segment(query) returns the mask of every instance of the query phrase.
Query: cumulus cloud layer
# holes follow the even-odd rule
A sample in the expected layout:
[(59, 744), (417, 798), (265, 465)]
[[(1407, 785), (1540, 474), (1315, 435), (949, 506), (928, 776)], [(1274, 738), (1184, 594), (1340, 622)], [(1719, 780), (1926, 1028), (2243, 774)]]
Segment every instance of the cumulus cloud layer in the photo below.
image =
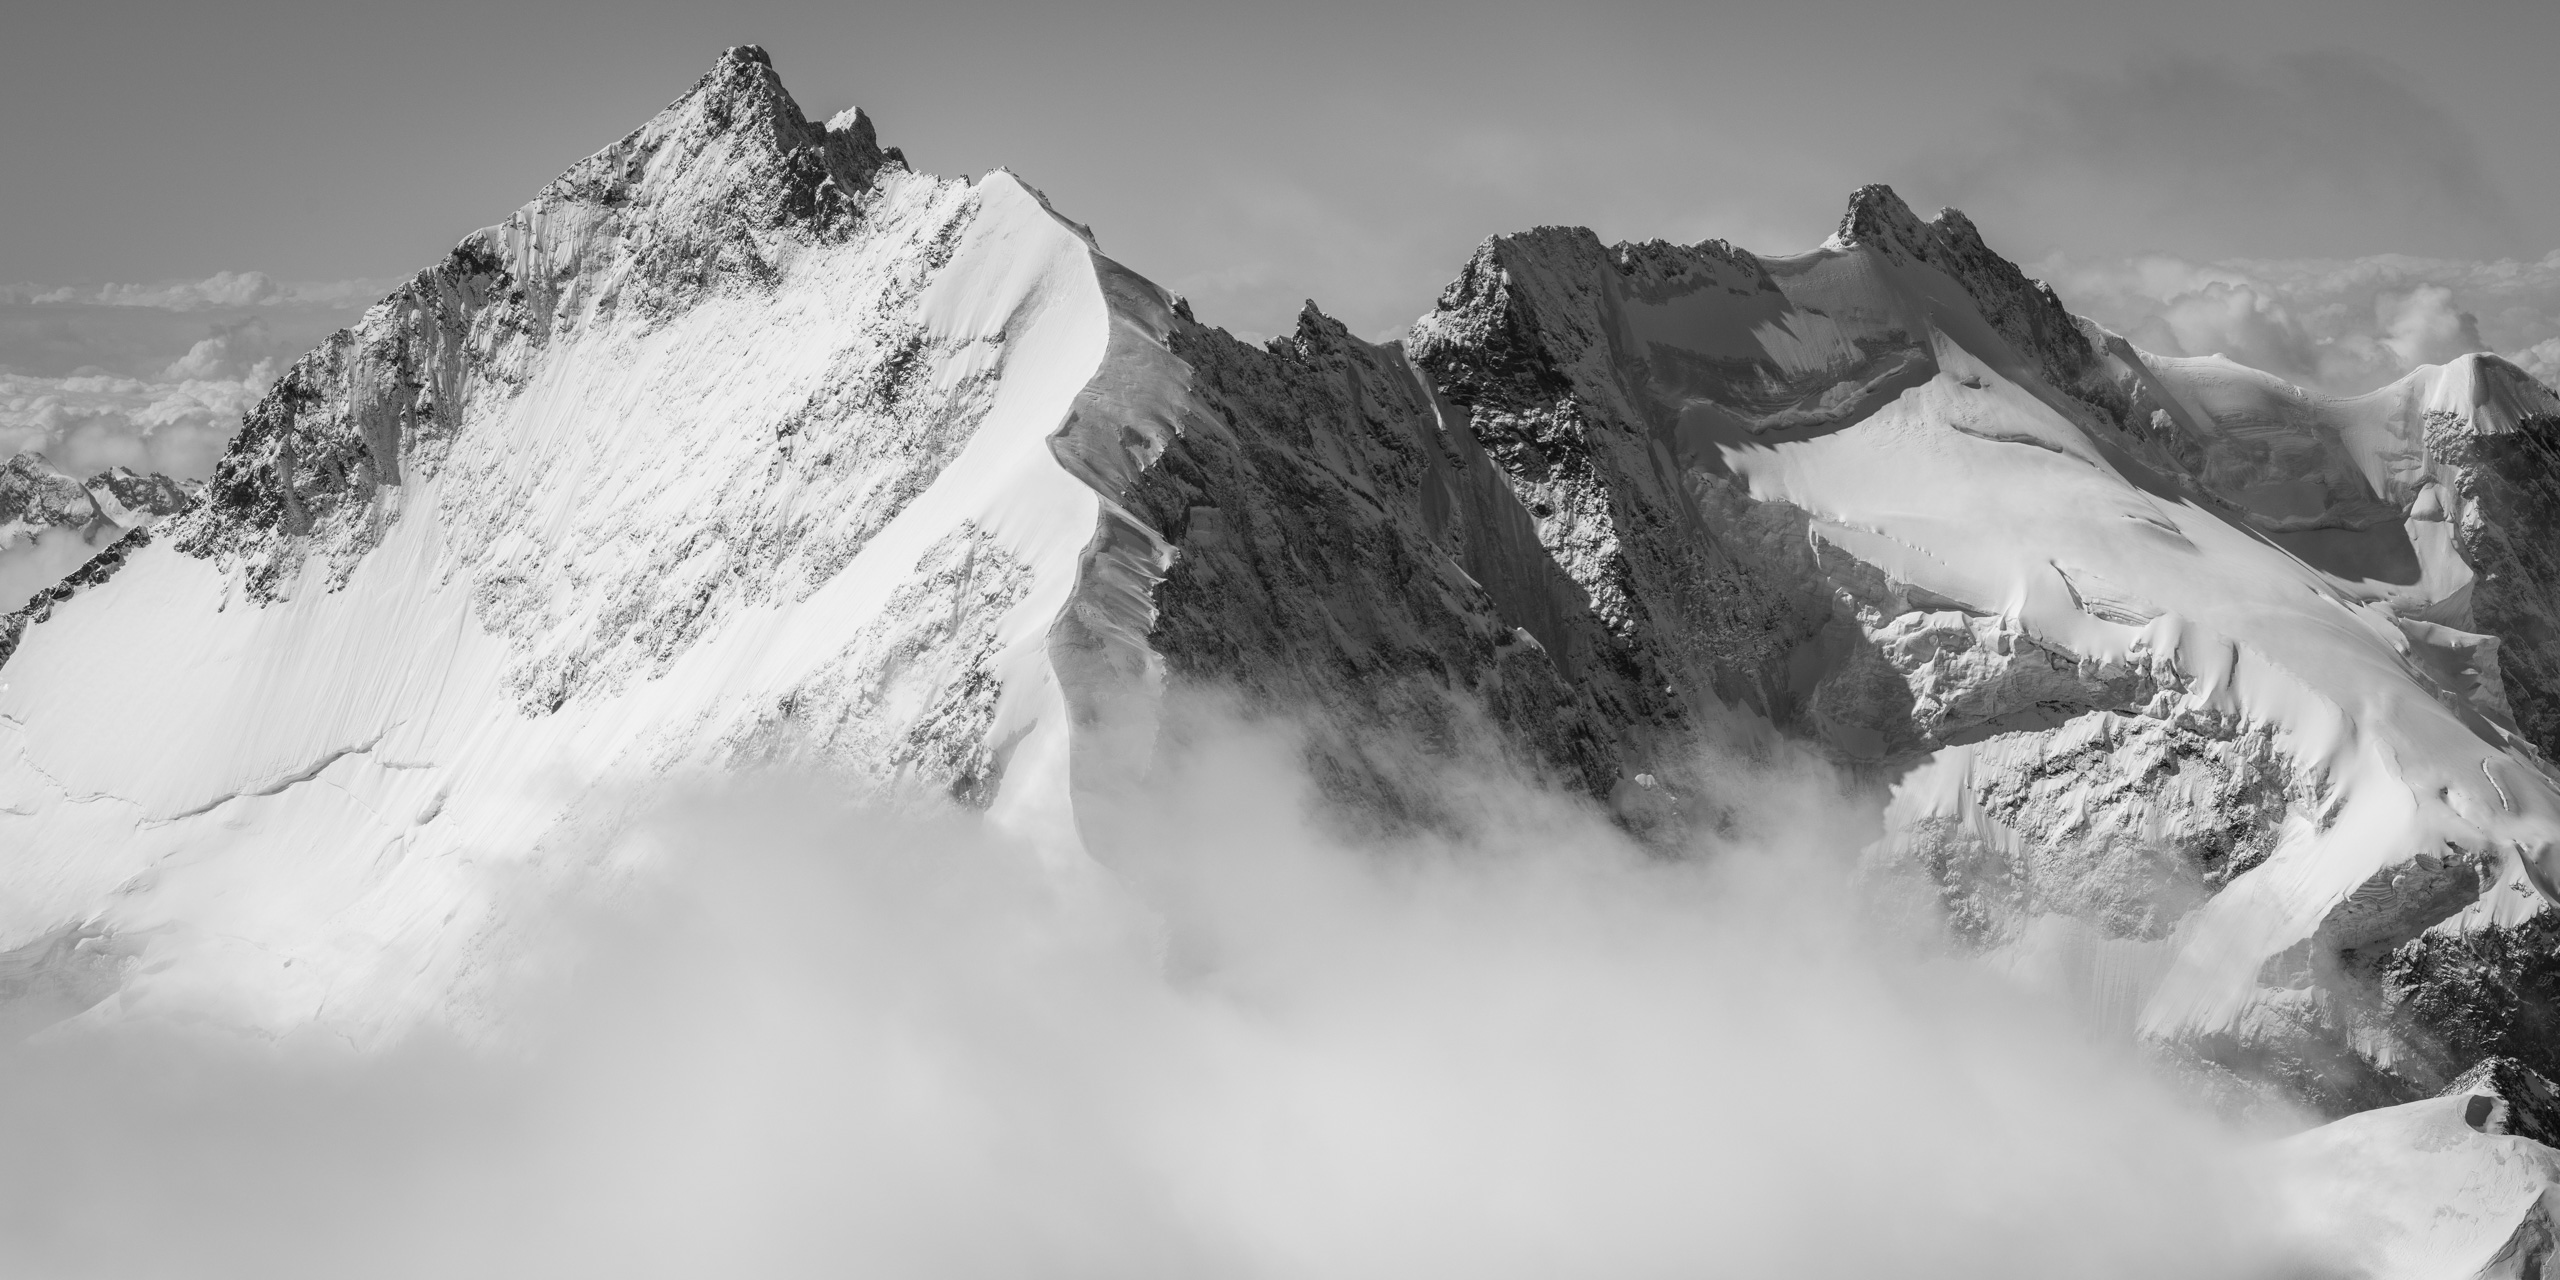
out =
[(2414, 367), (2485, 349), (2503, 354), (2546, 382), (2560, 382), (2560, 251), (2537, 261), (2446, 259), (2394, 254), (2345, 259), (2234, 259), (2195, 261), (2162, 255), (2117, 259), (2058, 256), (2030, 266), (2054, 285), (2068, 305), (2125, 334), (2143, 348), (2165, 355), (2223, 355), (2315, 388), (2350, 394), (2378, 387)]
[(2500, 174), (2465, 128), (2392, 64), (2347, 54), (2304, 54), (2251, 62), (2148, 53), (2131, 58), (2119, 74), (2045, 78), (1969, 147), (1922, 156), (1902, 176), (1908, 195), (1965, 207), (2000, 250), (2032, 261), (2071, 305), (2162, 355), (2223, 355), (2316, 388), (2347, 394), (2370, 390), (2417, 366), (2484, 349), (2505, 354), (2547, 381), (2560, 375), (2560, 252), (2535, 260)]
[(80, 304), (190, 311), (224, 308), (287, 307), (362, 308), (384, 291), (379, 282), (363, 280), (320, 282), (281, 282), (263, 273), (222, 271), (200, 280), (162, 282), (154, 284), (109, 283), (85, 286), (51, 286), (32, 284), (0, 286), (0, 306)]
[(0, 287), (0, 456), (33, 449), (75, 475), (118, 465), (185, 478), (203, 478), (239, 422), (288, 362), (358, 315), (383, 286), (367, 280), (298, 285), (251, 273), (224, 272), (198, 281), (72, 287), (27, 285)]
[(1192, 744), (1182, 776), (1118, 825), (1114, 876), (1054, 863), (969, 819), (896, 817), (767, 780), (662, 804), (620, 848), (654, 870), (574, 946), (575, 974), (509, 1007), (494, 1045), (417, 1044), (363, 1061), (309, 1043), (257, 1048), (134, 1030), (58, 1035), (0, 1059), (0, 1250), (52, 1276), (758, 1275), (1359, 1277), (1612, 1275), (2225, 1276), (2273, 1274), (2282, 1252), (2253, 1173), (2227, 1136), (2156, 1088), (2125, 1052), (2060, 1011), (1878, 923), (1844, 866), (1865, 815), (1818, 776), (1743, 770), (1732, 841), (1683, 862), (1640, 853), (1588, 811), (1505, 779), (1450, 779), (1484, 817), (1469, 839), (1348, 840), (1309, 819), (1308, 789), (1285, 742), (1245, 735)]

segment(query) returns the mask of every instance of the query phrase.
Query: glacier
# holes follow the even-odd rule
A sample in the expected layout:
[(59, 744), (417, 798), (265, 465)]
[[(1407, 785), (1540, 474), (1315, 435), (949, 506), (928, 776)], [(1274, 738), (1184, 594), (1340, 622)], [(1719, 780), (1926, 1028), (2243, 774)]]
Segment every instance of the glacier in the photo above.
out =
[[(1413, 335), (1414, 356), (1451, 390), (1539, 518), (1541, 538), (1629, 646), (1695, 693), (1691, 719), (1738, 709), (1818, 740), (1890, 781), (1886, 859), (1934, 878), (1960, 931), (2167, 1038), (2239, 1037), (2298, 1021), (2306, 999), (2343, 1024), (2358, 1020), (2332, 1000), (2387, 951), (2461, 910), (2510, 917), (2543, 901), (2556, 830), (2552, 773), (2502, 694), (2501, 637), (2473, 630), (2495, 600), (2508, 634), (2531, 644), (2549, 580), (2515, 553), (2483, 489), (2544, 483), (2545, 468), (2481, 466), (2482, 444), (2538, 438), (2560, 401), (2495, 357), (2474, 356), (2352, 401), (2326, 401), (2223, 361), (2154, 361), (2076, 316), (1986, 248), (1960, 213), (1923, 224), (1885, 188), (1867, 188), (1826, 246), (1796, 258), (1762, 259), (1723, 244), (1603, 246), (1586, 231), (1553, 229), (1490, 241)], [(2484, 601), (2471, 562), (2496, 568)]]

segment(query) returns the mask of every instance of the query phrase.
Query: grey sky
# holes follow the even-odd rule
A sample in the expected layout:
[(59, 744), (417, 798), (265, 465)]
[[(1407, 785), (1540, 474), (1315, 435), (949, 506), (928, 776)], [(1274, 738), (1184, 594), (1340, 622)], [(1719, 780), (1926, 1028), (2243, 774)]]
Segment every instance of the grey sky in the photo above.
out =
[(2031, 0), (1800, 0), (1782, 5), (1421, 3), (1182, 4), (1151, 0), (897, 3), (440, 0), (436, 3), (105, 0), (17, 8), (0, 59), (0, 282), (134, 281), (256, 270), (290, 281), (406, 274), (673, 98), (729, 43), (761, 42), (812, 114), (860, 102), (920, 167), (949, 174), (1010, 165), (1097, 231), (1105, 248), (1237, 329), (1269, 332), (1308, 295), (1373, 333), (1418, 313), (1483, 234), (1555, 220), (1592, 224), (1605, 236), (1726, 237), (1767, 252), (1818, 242), (1851, 186), (1886, 177), (1919, 205), (1963, 204), (2012, 257), (2161, 251), (2191, 257), (2420, 253), (2538, 258), (2560, 244), (2560, 176), (2550, 132), (2560, 113), (2560, 7), (2536, 0), (2420, 5), (2372, 0), (2057, 5)]

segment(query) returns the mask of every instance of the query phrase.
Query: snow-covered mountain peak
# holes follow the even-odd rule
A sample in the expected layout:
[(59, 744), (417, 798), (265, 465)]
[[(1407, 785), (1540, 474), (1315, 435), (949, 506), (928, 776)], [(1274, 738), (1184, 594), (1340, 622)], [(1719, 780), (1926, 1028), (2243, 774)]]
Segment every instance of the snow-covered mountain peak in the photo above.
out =
[(0, 463), (0, 526), (75, 526), (90, 518), (90, 503), (80, 482), (50, 465), (41, 453), (27, 450)]
[(739, 46), (726, 51), (694, 87), (629, 136), (566, 171), (542, 190), (532, 207), (558, 202), (611, 207), (629, 204), (649, 213), (651, 221), (729, 224), (757, 231), (794, 223), (819, 236), (840, 229), (854, 201), (884, 160), (868, 117), (853, 109), (821, 125), (807, 120), (759, 47)]
[(122, 466), (111, 467), (82, 481), (54, 467), (39, 451), (24, 451), (0, 463), (0, 552), (14, 540), (54, 529), (93, 534), (101, 525), (119, 530), (134, 528), (184, 511), (195, 501), (191, 486), (157, 474), (142, 475)]
[(162, 475), (137, 473), (123, 466), (114, 466), (91, 477), (83, 485), (101, 515), (114, 524), (129, 528), (152, 520), (179, 514), (195, 503), (195, 486)]
[(1852, 192), (1840, 222), (1828, 245), (1839, 249), (1864, 245), (1917, 257), (1922, 255), (1917, 248), (1933, 239), (1929, 228), (1890, 185), (1878, 183), (1863, 186)]
[[(301, 1026), (328, 1006), (358, 1035), (395, 1031), (464, 996), (457, 979), (485, 935), (517, 923), (487, 896), (487, 866), (576, 879), (610, 827), (616, 790), (669, 770), (787, 758), (888, 794), (989, 804), (1062, 851), (1075, 849), (1062, 692), (1046, 651), (1049, 626), (1075, 595), (1099, 495), (1059, 465), (1050, 444), (1103, 354), (1111, 322), (1088, 246), (1009, 175), (974, 183), (917, 175), (879, 151), (861, 115), (811, 125), (757, 54), (733, 50), (687, 95), (402, 286), (285, 373), (218, 462), (205, 504), (171, 530), (65, 585), (26, 624), (0, 694), (0, 842), (16, 854), (0, 904), (0, 950), (66, 926), (141, 938), (175, 966), (120, 989), (128, 1006), (212, 1007), (238, 1026)], [(154, 736), (137, 751), (76, 727), (98, 697), (153, 706)], [(225, 885), (278, 884), (312, 873), (313, 912), (234, 917)], [(375, 850), (381, 875), (343, 879), (349, 849)], [(99, 898), (152, 866), (151, 888)], [(429, 964), (425, 982), (401, 975), (403, 953)]]
[(1890, 187), (1873, 183), (1854, 192), (1836, 234), (1824, 246), (1830, 250), (1865, 249), (1896, 260), (1919, 263), (1938, 269), (1957, 283), (2005, 341), (2035, 363), (2041, 381), (2060, 391), (2090, 399), (2093, 348), (2083, 324), (2047, 285), (2028, 276), (1985, 242), (1977, 226), (1958, 209), (1942, 209), (1935, 219), (1923, 223)]
[(2480, 434), (2503, 434), (2527, 430), (2530, 423), (2560, 415), (2560, 395), (2506, 358), (2491, 352), (2467, 354), (2440, 366), (2423, 366), (2393, 385), (2422, 393), (2426, 399), (2425, 410), (2459, 414), (2468, 430)]
[(1860, 187), (1850, 195), (1837, 229), (1823, 247), (1841, 250), (1863, 246), (1883, 252), (1931, 262), (1951, 257), (1972, 257), (1992, 253), (1977, 227), (1961, 210), (1943, 207), (1933, 219), (1923, 220), (1890, 185), (1877, 183)]
[[(918, 177), (878, 148), (869, 119), (851, 110), (822, 126), (807, 121), (758, 48), (731, 48), (691, 90), (623, 139), (574, 165), (503, 222), (467, 236), (446, 260), (408, 281), (357, 325), (296, 363), (254, 411), (213, 474), (208, 512), (179, 535), (188, 551), (243, 568), (251, 596), (272, 599), (315, 553), (329, 561), (335, 582), (399, 515), (408, 470), (440, 466), (475, 376), (511, 387), (545, 361), (547, 350), (587, 335), (662, 329), (709, 302), (773, 298), (816, 253), (852, 245), (894, 255), (912, 234), (925, 236), (910, 277), (946, 258), (975, 203), (967, 184)], [(351, 416), (339, 390), (352, 386), (375, 409)]]

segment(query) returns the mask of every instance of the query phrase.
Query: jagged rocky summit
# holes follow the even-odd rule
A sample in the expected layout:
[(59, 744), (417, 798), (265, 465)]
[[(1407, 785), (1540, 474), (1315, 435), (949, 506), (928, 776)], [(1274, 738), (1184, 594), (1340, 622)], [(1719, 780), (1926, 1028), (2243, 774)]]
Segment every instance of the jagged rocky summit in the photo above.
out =
[(1313, 769), (1335, 804), (1396, 824), (1457, 822), (1410, 748), (1494, 751), (1658, 834), (1716, 814), (1701, 743), (1798, 742), (1892, 794), (1879, 865), (1926, 878), (1967, 944), (2071, 986), (2239, 1098), (2270, 1091), (2339, 1113), (2430, 1097), (2490, 1046), (2560, 1070), (2490, 997), (2527, 981), (2494, 942), (2536, 927), (2560, 837), (2560, 628), (2553, 625), (2560, 399), (2495, 356), (2470, 356), (2352, 400), (2316, 396), (2226, 361), (2153, 358), (2073, 314), (1952, 212), (1924, 222), (1884, 187), (1860, 190), (1830, 242), (1788, 258), (1546, 229), (1488, 240), (1404, 343), (1368, 344), (1310, 306), (1291, 335), (1243, 344), (1114, 262), (1011, 173), (965, 182), (915, 173), (859, 112), (807, 120), (756, 49), (740, 48), (645, 127), (577, 165), (297, 363), (247, 419), (197, 506), (115, 546), (20, 615), (0, 691), (0, 972), (41, 1017), (195, 1017), (271, 1033), (319, 1025), (363, 1043), (474, 1014), (478, 979), (515, 936), (520, 885), (576, 885), (650, 777), (782, 760), (898, 796), (956, 798), (1067, 859), (1109, 856), (1112, 814), (1166, 750), (1167, 687), (1194, 680), (1306, 718)]

